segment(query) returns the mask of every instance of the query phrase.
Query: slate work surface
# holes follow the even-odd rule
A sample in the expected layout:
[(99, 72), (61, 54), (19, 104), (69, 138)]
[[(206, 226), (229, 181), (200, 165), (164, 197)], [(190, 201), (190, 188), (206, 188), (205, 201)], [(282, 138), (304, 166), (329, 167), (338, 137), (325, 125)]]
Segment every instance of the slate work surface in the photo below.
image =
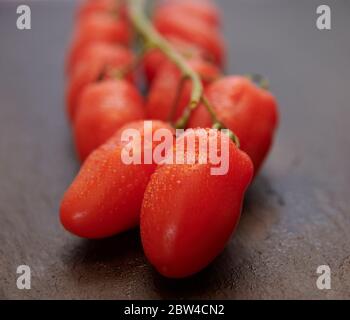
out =
[[(227, 0), (217, 1), (224, 11), (225, 31), (229, 55), (228, 71), (239, 73), (256, 72), (268, 76), (280, 103), (281, 113), (281, 125), (271, 156), (248, 193), (242, 218), (236, 235), (219, 258), (208, 268), (193, 278), (173, 281), (162, 278), (149, 265), (143, 255), (137, 230), (104, 241), (87, 241), (75, 238), (63, 230), (58, 221), (58, 209), (61, 196), (78, 170), (69, 129), (64, 112), (64, 57), (72, 27), (74, 1), (27, 1), (32, 7), (32, 31), (20, 31), (16, 29), (16, 2), (0, 1), (0, 298), (28, 299), (33, 298), (109, 298), (113, 299), (174, 298), (244, 299), (255, 298), (350, 298), (350, 170), (350, 136), (349, 131), (350, 109), (350, 40), (350, 2), (345, 0), (329, 1), (332, 8), (332, 30), (321, 32), (315, 28), (316, 8), (322, 1), (252, 0)], [(16, 267), (22, 264), (28, 264), (32, 270), (32, 290), (21, 291), (16, 288)], [(316, 286), (317, 266), (327, 264), (332, 269), (332, 290), (319, 291)]]

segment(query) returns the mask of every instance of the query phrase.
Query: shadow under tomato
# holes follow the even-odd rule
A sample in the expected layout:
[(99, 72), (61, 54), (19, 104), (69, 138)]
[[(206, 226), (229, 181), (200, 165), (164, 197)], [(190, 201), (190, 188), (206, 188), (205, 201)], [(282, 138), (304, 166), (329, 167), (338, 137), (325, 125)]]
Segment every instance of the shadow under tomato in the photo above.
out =
[(87, 277), (92, 281), (101, 280), (106, 280), (112, 273), (114, 278), (122, 277), (131, 272), (133, 268), (139, 266), (140, 264), (144, 265), (146, 261), (142, 249), (139, 233), (139, 229), (135, 229), (107, 239), (97, 240), (75, 239), (66, 252), (64, 259), (65, 262), (70, 268), (72, 275), (80, 279), (82, 276)]
[(273, 187), (271, 182), (265, 175), (259, 175), (247, 192), (241, 219), (234, 236), (229, 242), (223, 252), (205, 269), (193, 276), (183, 279), (166, 279), (153, 270), (154, 289), (161, 298), (168, 299), (189, 299), (234, 298), (238, 287), (245, 287), (245, 291), (253, 290), (247, 284), (246, 278), (255, 277), (253, 265), (261, 263), (260, 243), (269, 237), (274, 224), (278, 222), (281, 208), (286, 205), (282, 195), (277, 192)]
[(246, 193), (243, 210), (239, 225), (235, 236), (241, 241), (252, 248), (256, 245), (255, 241), (263, 241), (268, 238), (274, 225), (279, 222), (280, 214), (285, 205), (285, 201), (282, 194), (276, 190), (270, 180), (265, 175), (260, 175), (255, 180)]
[(71, 274), (80, 284), (86, 282), (108, 283), (112, 286), (126, 281), (132, 283), (134, 287), (128, 298), (138, 297), (140, 292), (147, 287), (151, 290), (152, 294), (149, 298), (173, 299), (184, 299), (197, 298), (201, 299), (220, 298), (233, 298), (238, 286), (246, 285), (244, 279), (248, 266), (253, 264), (258, 258), (257, 242), (266, 239), (273, 224), (277, 221), (279, 214), (279, 206), (284, 205), (284, 200), (272, 188), (267, 178), (260, 176), (256, 180), (248, 192), (244, 205), (243, 214), (235, 235), (230, 241), (224, 251), (206, 268), (197, 274), (184, 279), (168, 279), (160, 275), (148, 262), (143, 253), (139, 229), (132, 230), (111, 238), (100, 240), (92, 240), (74, 239), (65, 250), (64, 262), (71, 269)]
[(210, 265), (200, 272), (192, 276), (182, 279), (169, 279), (162, 276), (154, 270), (153, 273), (153, 279), (154, 289), (161, 299), (210, 299), (214, 297), (218, 298), (218, 294), (226, 286), (225, 281), (227, 273), (222, 271), (227, 270), (229, 258), (227, 250), (225, 249), (222, 254), (213, 261)]

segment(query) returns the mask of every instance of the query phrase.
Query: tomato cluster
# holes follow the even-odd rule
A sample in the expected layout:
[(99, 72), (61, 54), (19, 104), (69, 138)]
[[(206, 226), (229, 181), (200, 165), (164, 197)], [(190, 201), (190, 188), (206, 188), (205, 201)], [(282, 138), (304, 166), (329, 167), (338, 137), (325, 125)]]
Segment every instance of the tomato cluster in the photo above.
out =
[[(60, 209), (60, 218), (64, 227), (75, 235), (90, 239), (109, 237), (140, 225), (142, 243), (146, 255), (152, 265), (164, 276), (178, 278), (189, 276), (203, 269), (221, 252), (232, 234), (239, 220), (245, 192), (264, 161), (270, 149), (278, 122), (277, 102), (271, 93), (261, 88), (244, 76), (222, 76), (222, 70), (225, 59), (224, 42), (220, 33), (220, 13), (210, 0), (166, 0), (154, 9), (152, 23), (157, 30), (186, 61), (187, 65), (200, 76), (207, 101), (212, 107), (218, 121), (237, 135), (241, 143), (240, 148), (229, 140), (229, 169), (225, 175), (211, 175), (211, 166), (200, 158), (199, 131), (211, 139), (209, 129), (213, 124), (212, 115), (202, 102), (189, 117), (184, 135), (176, 137), (174, 127), (170, 124), (180, 119), (189, 104), (193, 86), (190, 80), (182, 76), (181, 70), (158, 48), (149, 49), (142, 58), (142, 72), (137, 72), (135, 55), (132, 50), (133, 27), (125, 1), (107, 0), (87, 0), (79, 7), (73, 39), (67, 61), (66, 71), (68, 82), (66, 94), (67, 114), (71, 124), (77, 153), (82, 163), (80, 171), (64, 195)], [(146, 143), (151, 137), (143, 131), (145, 119), (152, 120), (151, 138), (158, 129), (169, 130), (177, 143), (192, 135), (196, 144), (194, 149), (180, 151), (184, 153), (189, 151), (195, 162), (190, 164), (158, 164), (153, 161), (142, 164), (127, 164), (121, 160), (126, 143), (120, 138), (126, 129), (136, 129), (140, 134), (142, 142), (139, 148), (132, 150), (143, 158), (147, 147), (154, 151), (161, 142)], [(141, 94), (136, 82), (141, 76), (146, 79), (148, 90), (146, 98)], [(220, 131), (217, 136), (219, 141), (228, 137)], [(220, 143), (216, 143), (217, 152), (221, 154)], [(176, 146), (168, 152), (174, 152)]]

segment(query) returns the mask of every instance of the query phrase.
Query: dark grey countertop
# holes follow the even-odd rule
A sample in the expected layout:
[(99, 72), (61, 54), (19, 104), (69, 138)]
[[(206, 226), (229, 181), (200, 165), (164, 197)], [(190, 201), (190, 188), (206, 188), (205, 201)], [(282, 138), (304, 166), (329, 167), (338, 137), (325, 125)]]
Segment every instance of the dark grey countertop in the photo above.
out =
[[(320, 31), (316, 29), (316, 7), (324, 2), (315, 0), (303, 1), (271, 0), (224, 0), (218, 1), (224, 12), (225, 30), (229, 53), (228, 71), (238, 73), (256, 72), (267, 76), (280, 103), (281, 125), (273, 151), (261, 174), (249, 191), (242, 219), (236, 234), (223, 253), (210, 267), (190, 279), (173, 281), (162, 278), (148, 264), (142, 252), (137, 230), (104, 241), (88, 241), (75, 238), (63, 230), (58, 221), (58, 209), (61, 196), (77, 172), (78, 168), (64, 111), (64, 56), (71, 32), (74, 1), (27, 1), (32, 7), (32, 31), (20, 31), (16, 29), (16, 2), (0, 2), (0, 278), (0, 298), (127, 298), (325, 298), (350, 298), (350, 135), (349, 131), (350, 109), (350, 40), (350, 2), (345, 0), (328, 1), (332, 9), (332, 31)], [(23, 264), (30, 265), (32, 272), (32, 289), (21, 291), (16, 288), (16, 267)], [(332, 290), (319, 291), (316, 286), (316, 270), (319, 265), (329, 265), (332, 272)]]

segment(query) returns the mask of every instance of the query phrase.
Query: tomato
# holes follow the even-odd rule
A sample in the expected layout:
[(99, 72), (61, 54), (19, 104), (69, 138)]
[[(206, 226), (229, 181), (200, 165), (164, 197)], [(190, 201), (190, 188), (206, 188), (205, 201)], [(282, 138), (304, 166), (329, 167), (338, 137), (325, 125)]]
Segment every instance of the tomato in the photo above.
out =
[(79, 52), (76, 62), (67, 70), (70, 77), (74, 76), (74, 72), (82, 66), (92, 63), (98, 62), (105, 65), (116, 65), (120, 67), (121, 64), (129, 63), (133, 62), (130, 60), (133, 59), (134, 55), (131, 50), (119, 45), (110, 43), (100, 42), (94, 42), (85, 47), (85, 49)]
[[(155, 8), (154, 21), (159, 21), (160, 26), (159, 30), (162, 32), (163, 21), (164, 21), (169, 17), (175, 16), (179, 18), (178, 23), (188, 25), (184, 20), (190, 20), (194, 25), (199, 25), (198, 30), (202, 25), (206, 25), (205, 30), (210, 29), (216, 29), (220, 22), (220, 15), (218, 10), (212, 2), (204, 0), (169, 0), (171, 1), (166, 1)], [(214, 61), (213, 52), (217, 50), (216, 46), (221, 47), (222, 44), (214, 45), (211, 51), (210, 46), (203, 45), (203, 43), (210, 43), (210, 35), (207, 41), (202, 36), (202, 40), (195, 44), (193, 40), (197, 36), (187, 36), (180, 30), (178, 33), (173, 27), (173, 32), (164, 31), (163, 35), (173, 46), (177, 50), (187, 58), (200, 57), (213, 62)], [(144, 57), (144, 66), (146, 77), (149, 83), (151, 82), (157, 72), (158, 69), (167, 58), (158, 50), (153, 50)], [(213, 31), (212, 37), (220, 38), (220, 36)]]
[[(60, 208), (60, 219), (63, 226), (72, 233), (80, 237), (92, 239), (108, 237), (135, 227), (139, 224), (140, 209), (145, 189), (153, 172), (156, 168), (156, 164), (124, 164), (121, 156), (124, 145), (120, 141), (121, 133), (117, 132), (110, 140), (97, 149), (87, 158), (73, 182), (64, 195)], [(172, 130), (169, 124), (153, 121), (153, 132), (161, 128)], [(139, 123), (134, 123), (127, 126), (138, 129), (143, 125), (143, 121)], [(142, 154), (146, 151), (142, 148), (134, 151)], [(154, 142), (153, 147), (158, 145)], [(141, 134), (144, 132), (139, 130)]]
[[(162, 66), (153, 81), (148, 94), (146, 107), (148, 117), (152, 119), (157, 119), (165, 121), (171, 120), (175, 121), (179, 119), (190, 102), (190, 99), (192, 88), (191, 80), (187, 80), (179, 94), (179, 88), (181, 84), (181, 71), (173, 64), (169, 62)], [(217, 79), (220, 75), (219, 69), (212, 64), (201, 59), (190, 59), (188, 62), (191, 68), (199, 74), (203, 81), (203, 85), (206, 86), (213, 81)]]
[[(67, 112), (70, 119), (73, 120), (75, 116), (76, 109), (78, 105), (79, 98), (85, 86), (92, 82), (97, 81), (107, 70), (113, 70), (114, 72), (122, 70), (127, 66), (132, 64), (134, 60), (134, 54), (128, 49), (120, 46), (98, 43), (96, 44), (92, 44), (75, 69), (69, 81), (66, 92), (66, 96)], [(125, 76), (131, 80), (132, 80), (132, 75)]]
[(153, 20), (155, 26), (162, 35), (168, 37), (176, 37), (197, 46), (203, 50), (207, 55), (211, 57), (216, 64), (221, 67), (224, 65), (225, 55), (225, 48), (223, 39), (217, 29), (211, 27), (206, 23), (196, 18), (192, 18), (191, 16), (184, 16), (183, 12), (172, 11), (171, 14), (163, 15), (165, 14), (157, 15), (156, 14)]
[[(150, 84), (153, 80), (158, 72), (162, 67), (163, 63), (169, 62), (169, 59), (159, 50), (155, 49), (146, 53), (143, 59), (143, 66), (147, 82)], [(202, 50), (198, 47), (190, 43), (175, 37), (167, 37), (167, 39), (174, 49), (175, 49), (183, 56), (187, 59), (193, 59), (197, 58), (212, 62), (209, 56)]]
[(98, 13), (108, 13), (117, 15), (118, 14), (124, 14), (125, 10), (124, 6), (122, 5), (122, 1), (114, 0), (87, 0), (82, 3), (78, 8), (78, 12), (77, 17), (80, 20), (84, 19), (89, 16)]
[(84, 161), (89, 154), (98, 147), (105, 142), (122, 126), (129, 122), (144, 119), (145, 115), (144, 103), (142, 97), (134, 85), (124, 80), (108, 80), (89, 84), (84, 90), (80, 98), (79, 103), (74, 122), (74, 134), (76, 147), (81, 161)]
[[(199, 140), (196, 139), (196, 151), (191, 151), (189, 155), (196, 155), (196, 164), (167, 164), (159, 166), (147, 186), (142, 205), (141, 218), (141, 235), (144, 251), (149, 261), (162, 275), (172, 278), (180, 278), (190, 276), (206, 267), (224, 248), (239, 221), (244, 194), (251, 181), (253, 173), (253, 166), (248, 156), (240, 150), (230, 141), (228, 150), (229, 160), (229, 168), (227, 174), (214, 176), (211, 172), (212, 164), (199, 164), (198, 150)], [(196, 135), (198, 130), (187, 133), (187, 136)], [(224, 137), (219, 133), (219, 142)], [(218, 153), (222, 151), (219, 146)]]
[(111, 14), (106, 14), (96, 13), (89, 16), (78, 23), (69, 54), (68, 53), (67, 70), (72, 70), (82, 54), (82, 52), (86, 50), (86, 47), (92, 43), (101, 42), (124, 45), (128, 45), (131, 38), (131, 34), (128, 23), (125, 19), (119, 19)]
[[(226, 127), (230, 129), (239, 137), (241, 145), (241, 149), (247, 153), (251, 158), (254, 164), (256, 174), (257, 174), (271, 147), (276, 129), (278, 124), (278, 108), (276, 100), (271, 93), (258, 87), (245, 77), (235, 76), (231, 76), (216, 81), (208, 87), (205, 94), (211, 103), (218, 118)], [(207, 126), (211, 124), (211, 117), (203, 105), (194, 110), (188, 126), (194, 128)]]
[(220, 24), (220, 14), (218, 8), (211, 1), (205, 0), (170, 0), (165, 2), (161, 5), (156, 8), (156, 15), (167, 15), (172, 13), (176, 11), (185, 16), (189, 16), (192, 18), (196, 18), (206, 23), (212, 27), (218, 27)]

